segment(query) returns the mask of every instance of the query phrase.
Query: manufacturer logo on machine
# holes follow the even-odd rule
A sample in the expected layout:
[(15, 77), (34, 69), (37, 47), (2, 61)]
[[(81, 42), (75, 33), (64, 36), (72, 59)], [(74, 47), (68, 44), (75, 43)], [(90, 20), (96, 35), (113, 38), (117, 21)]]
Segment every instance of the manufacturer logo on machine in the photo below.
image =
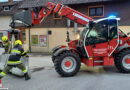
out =
[(85, 21), (89, 22), (89, 20), (82, 16), (76, 13), (73, 13), (74, 16), (79, 18)]
[(105, 49), (94, 49), (94, 53), (101, 54), (108, 52), (107, 51), (106, 47)]
[(109, 46), (110, 49), (114, 49), (114, 47), (113, 46)]

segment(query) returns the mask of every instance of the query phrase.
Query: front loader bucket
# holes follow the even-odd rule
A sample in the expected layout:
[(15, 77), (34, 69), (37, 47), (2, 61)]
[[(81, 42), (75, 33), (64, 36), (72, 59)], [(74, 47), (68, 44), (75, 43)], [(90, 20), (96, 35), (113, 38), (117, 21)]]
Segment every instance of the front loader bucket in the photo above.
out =
[(32, 25), (32, 20), (31, 9), (17, 13), (12, 16), (12, 21), (10, 24), (11, 28), (12, 27), (14, 26), (12, 24), (14, 20), (15, 25), (14, 28), (19, 27), (28, 27)]

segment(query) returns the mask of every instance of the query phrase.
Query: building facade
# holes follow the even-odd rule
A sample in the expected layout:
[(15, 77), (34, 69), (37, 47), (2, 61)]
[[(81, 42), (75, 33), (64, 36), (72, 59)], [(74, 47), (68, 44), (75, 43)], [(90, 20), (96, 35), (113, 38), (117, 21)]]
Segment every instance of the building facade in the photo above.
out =
[[(70, 39), (72, 40), (76, 39), (76, 36), (77, 32), (81, 31), (84, 27), (83, 25), (80, 25), (71, 21), (64, 17), (61, 17), (56, 14), (53, 13), (47, 17), (41, 24), (34, 26), (30, 28), (22, 29), (26, 31), (25, 32), (26, 38), (25, 36), (24, 45), (26, 50), (30, 50), (32, 52), (51, 52), (52, 48), (59, 45), (67, 45), (66, 38), (67, 38), (66, 31), (69, 31), (70, 35)], [(130, 17), (129, 19), (130, 14), (130, 10), (127, 9), (130, 7), (130, 1), (128, 0), (123, 1), (121, 0), (49, 0), (55, 3), (57, 3), (59, 2), (72, 8), (86, 15), (91, 17), (96, 20), (99, 19), (107, 17), (111, 15), (114, 15), (122, 19), (120, 20), (119, 24), (119, 28), (126, 33), (130, 32)], [(39, 11), (39, 7), (45, 6), (48, 2), (48, 0), (30, 0), (24, 0), (22, 4), (19, 7), (19, 9), (24, 9), (26, 10), (31, 7), (31, 8), (35, 8)]]
[[(19, 12), (23, 11), (19, 9), (19, 6), (23, 3), (20, 1), (21, 2), (18, 1), (8, 0), (8, 2), (0, 2), (0, 42), (3, 35), (4, 36), (8, 36), (8, 37), (11, 41), (11, 32), (10, 34), (11, 27), (9, 26), (13, 15), (14, 14), (18, 12)], [(23, 40), (22, 35), (22, 31), (19, 31), (19, 34), (15, 35), (16, 38), (22, 40)]]
[[(66, 39), (66, 31), (68, 30), (70, 34), (70, 39), (73, 40), (75, 39), (77, 31), (83, 29), (83, 26), (75, 23), (63, 17), (59, 17), (53, 13), (47, 17), (41, 24), (30, 28), (31, 29), (26, 29), (26, 43), (27, 49), (30, 49), (32, 53), (33, 52), (51, 52), (51, 49), (56, 46), (59, 45), (65, 45), (67, 44)], [(68, 1), (62, 0), (56, 0), (55, 3), (60, 2), (71, 7), (72, 8), (86, 15), (91, 17), (96, 20), (99, 19), (107, 17), (111, 15), (114, 15), (121, 18), (120, 22), (119, 23), (119, 28), (126, 33), (130, 32), (130, 20), (129, 15), (130, 17), (130, 12), (128, 9), (130, 6), (130, 1), (114, 0), (90, 0), (92, 1), (84, 0), (66, 0)], [(25, 0), (25, 1), (21, 7), (26, 8), (29, 6), (29, 7), (33, 7), (33, 3), (32, 5), (33, 2), (35, 3), (37, 2), (32, 1), (28, 0)], [(40, 2), (42, 0), (38, 0), (37, 3), (34, 7), (41, 7), (43, 3), (44, 6), (47, 2), (47, 1), (40, 3), (39, 5), (38, 1)], [(68, 29), (67, 24), (70, 23), (70, 27)], [(29, 1), (30, 3), (31, 5), (29, 5)], [(28, 1), (28, 6), (27, 4)], [(53, 0), (52, 2), (54, 2)]]

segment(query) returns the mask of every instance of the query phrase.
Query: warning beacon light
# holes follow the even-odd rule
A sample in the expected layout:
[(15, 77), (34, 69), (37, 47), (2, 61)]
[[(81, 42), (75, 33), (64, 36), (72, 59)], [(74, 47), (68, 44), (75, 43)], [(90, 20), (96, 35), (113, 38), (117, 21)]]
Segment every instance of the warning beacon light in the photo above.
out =
[(116, 18), (116, 16), (114, 15), (109, 15), (108, 18)]

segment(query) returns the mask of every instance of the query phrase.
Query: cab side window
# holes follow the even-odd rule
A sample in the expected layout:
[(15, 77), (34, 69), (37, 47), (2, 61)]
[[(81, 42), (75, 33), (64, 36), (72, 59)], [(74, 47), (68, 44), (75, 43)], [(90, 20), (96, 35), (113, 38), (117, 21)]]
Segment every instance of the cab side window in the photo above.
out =
[(118, 34), (117, 25), (117, 20), (109, 20), (109, 40), (110, 40), (118, 38)]

